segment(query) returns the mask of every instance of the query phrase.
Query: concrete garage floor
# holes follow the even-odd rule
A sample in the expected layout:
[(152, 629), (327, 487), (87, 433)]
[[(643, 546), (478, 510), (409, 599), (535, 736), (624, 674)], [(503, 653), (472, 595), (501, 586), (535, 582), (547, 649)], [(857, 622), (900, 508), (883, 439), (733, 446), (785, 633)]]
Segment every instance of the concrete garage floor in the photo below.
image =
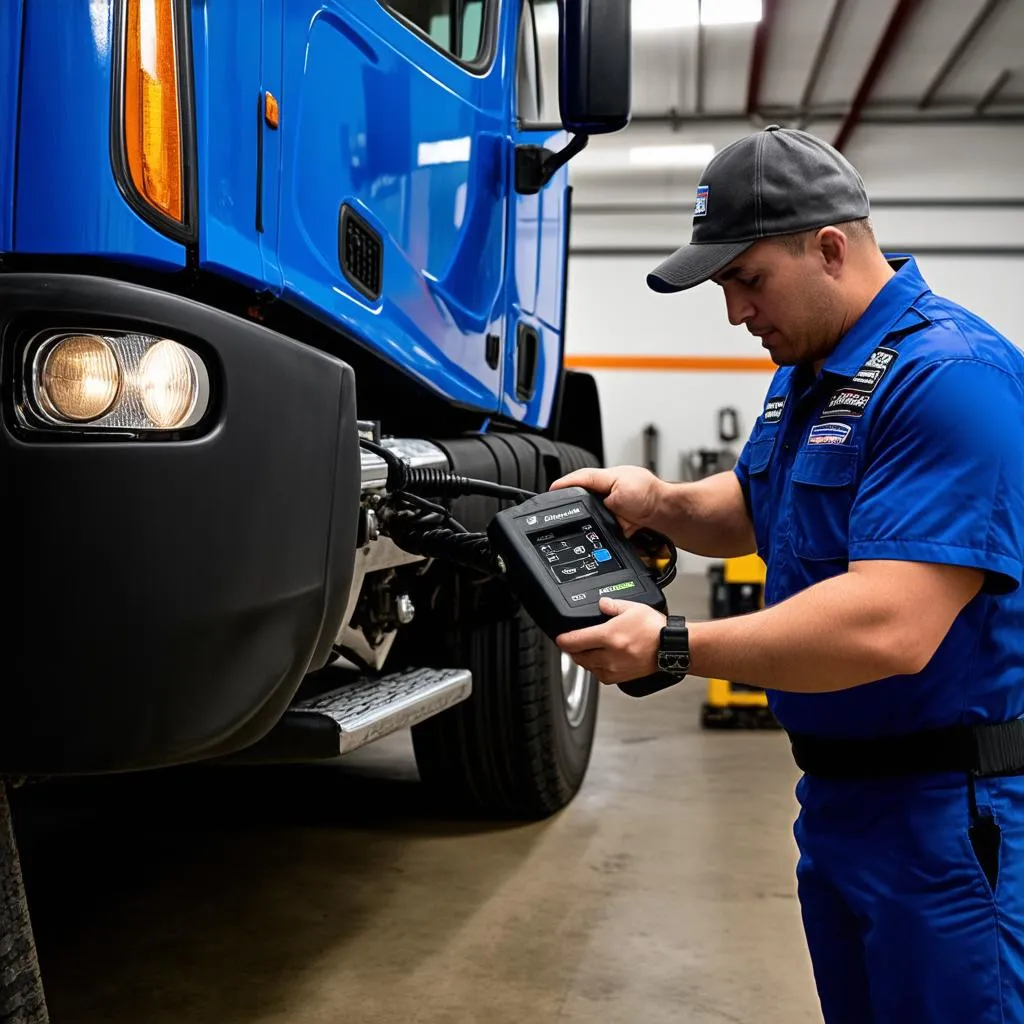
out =
[[(15, 809), (51, 1011), (56, 1024), (319, 1024), (323, 1022), (591, 1022), (796, 1024), (820, 1020), (795, 900), (792, 791), (797, 776), (780, 733), (703, 733), (697, 725), (704, 684), (698, 680), (641, 702), (605, 690), (595, 754), (585, 787), (573, 804), (552, 821), (524, 826), (452, 820), (423, 803), (407, 734), (393, 737), (333, 767), (219, 771), (193, 770), (39, 787), (17, 793)], [(673, 605), (702, 618), (706, 607), (705, 580), (691, 577), (674, 585)]]

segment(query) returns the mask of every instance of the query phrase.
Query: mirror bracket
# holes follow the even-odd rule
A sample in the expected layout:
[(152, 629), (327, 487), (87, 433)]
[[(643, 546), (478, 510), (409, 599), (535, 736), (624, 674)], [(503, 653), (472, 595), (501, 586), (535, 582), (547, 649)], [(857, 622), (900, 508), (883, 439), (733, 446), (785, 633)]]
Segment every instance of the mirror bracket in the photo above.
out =
[(564, 148), (556, 152), (549, 150), (542, 146), (530, 145), (517, 146), (515, 164), (515, 191), (521, 195), (535, 195), (546, 186), (557, 172), (586, 147), (589, 141), (589, 135), (578, 134), (573, 136)]

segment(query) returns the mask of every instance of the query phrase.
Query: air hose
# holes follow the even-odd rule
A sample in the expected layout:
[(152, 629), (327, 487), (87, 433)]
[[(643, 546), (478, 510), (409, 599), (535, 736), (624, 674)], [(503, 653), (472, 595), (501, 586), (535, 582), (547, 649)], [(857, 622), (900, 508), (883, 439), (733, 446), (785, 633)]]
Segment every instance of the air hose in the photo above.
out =
[(360, 439), (361, 446), (384, 459), (388, 466), (387, 490), (393, 493), (415, 493), (441, 497), (455, 497), (475, 495), (509, 499), (519, 502), (535, 496), (537, 492), (467, 477), (431, 467), (411, 467), (392, 451), (371, 441)]

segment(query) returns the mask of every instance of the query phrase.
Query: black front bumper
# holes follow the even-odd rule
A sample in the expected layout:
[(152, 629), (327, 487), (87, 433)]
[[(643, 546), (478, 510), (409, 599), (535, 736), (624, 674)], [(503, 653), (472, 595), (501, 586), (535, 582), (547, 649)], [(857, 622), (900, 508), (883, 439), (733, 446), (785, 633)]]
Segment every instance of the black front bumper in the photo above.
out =
[[(5, 508), (0, 576), (7, 599), (0, 623), (0, 773), (41, 774), (88, 773), (169, 765), (232, 752), (260, 739), (281, 716), (306, 672), (324, 664), (349, 594), (356, 543), (360, 482), (354, 374), (346, 364), (262, 327), (174, 295), (109, 279), (35, 274), (0, 275), (0, 335), (3, 345), (3, 421), (0, 427), (0, 490)], [(125, 329), (171, 337), (192, 347), (210, 366), (214, 412), (201, 435), (170, 440), (117, 440), (34, 434), (18, 425), (13, 396), (14, 354), (25, 331), (42, 327), (97, 331)]]

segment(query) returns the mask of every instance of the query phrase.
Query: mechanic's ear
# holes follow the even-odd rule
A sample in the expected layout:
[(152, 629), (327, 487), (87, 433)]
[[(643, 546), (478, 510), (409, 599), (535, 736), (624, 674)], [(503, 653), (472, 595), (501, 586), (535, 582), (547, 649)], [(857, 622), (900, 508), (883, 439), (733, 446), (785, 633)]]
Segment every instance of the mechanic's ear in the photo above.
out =
[(838, 228), (830, 226), (821, 229), (816, 235), (813, 243), (820, 255), (822, 266), (827, 275), (835, 278), (839, 276), (843, 269), (847, 256), (849, 243), (845, 234)]

